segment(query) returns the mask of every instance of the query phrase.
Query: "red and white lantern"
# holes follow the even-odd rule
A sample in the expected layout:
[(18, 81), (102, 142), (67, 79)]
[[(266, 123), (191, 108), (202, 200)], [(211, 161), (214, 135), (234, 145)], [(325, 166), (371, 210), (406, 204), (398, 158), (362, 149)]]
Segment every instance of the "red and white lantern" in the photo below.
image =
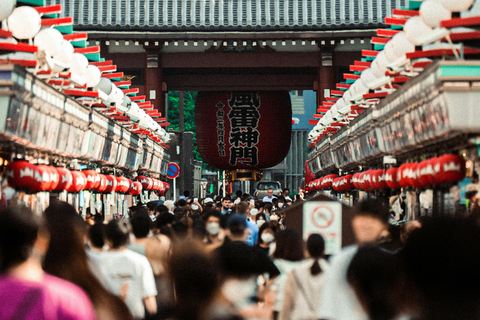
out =
[(77, 171), (71, 171), (72, 177), (72, 183), (67, 190), (67, 192), (72, 193), (77, 193), (85, 189), (86, 183), (87, 185), (86, 177), (83, 172)]
[(107, 179), (105, 175), (101, 174), (99, 174), (100, 181), (98, 185), (95, 189), (96, 192), (101, 193), (105, 192), (105, 191), (107, 187)]
[(98, 188), (98, 187), (100, 183), (100, 177), (98, 173), (94, 170), (83, 170), (85, 171), (81, 171), (85, 174), (87, 183), (85, 189), (89, 190)]
[(447, 154), (442, 156), (435, 160), (433, 164), (435, 175), (435, 179), (436, 183), (440, 184), (451, 183), (456, 183), (464, 179), (466, 171), (465, 162), (464, 158), (458, 155), (452, 154)]
[[(7, 167), (6, 171), (7, 181), (10, 186), (15, 189), (23, 189), (31, 191), (32, 186), (42, 183), (38, 181), (39, 177), (41, 179), (40, 173), (37, 171), (36, 166), (27, 161), (21, 160), (11, 162)], [(40, 189), (39, 188), (34, 189)]]
[(67, 168), (55, 167), (57, 168), (53, 168), (57, 171), (59, 177), (57, 186), (52, 190), (56, 192), (61, 192), (68, 189), (72, 184), (73, 182), (73, 177), (70, 171), (71, 170), (65, 169)]
[(108, 193), (115, 192), (117, 187), (117, 181), (115, 176), (111, 175), (106, 175), (106, 187), (104, 191), (104, 192)]
[(397, 189), (401, 188), (401, 185), (398, 183), (397, 176), (398, 169), (396, 168), (389, 168), (385, 173), (385, 181), (388, 187), (392, 189)]

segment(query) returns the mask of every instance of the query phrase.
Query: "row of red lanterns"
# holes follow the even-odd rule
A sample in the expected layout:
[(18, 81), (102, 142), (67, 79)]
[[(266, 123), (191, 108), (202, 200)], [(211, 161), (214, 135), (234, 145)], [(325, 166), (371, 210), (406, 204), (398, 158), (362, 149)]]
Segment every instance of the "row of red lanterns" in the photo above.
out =
[(18, 189), (22, 189), (32, 193), (44, 191), (59, 192), (66, 191), (70, 193), (77, 193), (83, 190), (90, 190), (96, 193), (109, 193), (113, 192), (126, 193), (133, 195), (139, 195), (144, 189), (157, 191), (161, 196), (169, 189), (169, 184), (156, 179), (150, 178), (148, 188), (144, 188), (143, 184), (139, 178), (144, 176), (137, 177), (137, 181), (133, 181), (125, 177), (118, 177), (111, 175), (106, 175), (100, 174), (94, 170), (72, 171), (65, 168), (42, 165), (35, 166), (27, 161), (14, 161), (9, 164), (6, 171), (8, 184), (13, 188)]
[(456, 183), (464, 179), (466, 171), (465, 166), (465, 160), (460, 156), (452, 154), (448, 154), (437, 158), (428, 159), (418, 163), (407, 163), (397, 168), (370, 170), (340, 177), (336, 175), (328, 175), (310, 182), (308, 186), (310, 191), (314, 191), (332, 189), (338, 192), (345, 192), (353, 188), (369, 192), (374, 190), (391, 189), (410, 187), (422, 189), (435, 185), (440, 185), (450, 183)]

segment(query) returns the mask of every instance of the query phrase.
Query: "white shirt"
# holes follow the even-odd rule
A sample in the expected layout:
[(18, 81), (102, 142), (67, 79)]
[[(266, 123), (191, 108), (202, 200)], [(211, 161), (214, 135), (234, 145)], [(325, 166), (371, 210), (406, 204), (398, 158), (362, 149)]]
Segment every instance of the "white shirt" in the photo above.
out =
[(284, 293), (285, 284), (286, 284), (289, 272), (296, 268), (298, 268), (304, 265), (311, 260), (292, 261), (280, 259), (274, 259), (273, 262), (280, 272), (280, 273), (275, 279), (272, 286), (272, 290), (276, 291), (274, 307), (273, 308), (274, 311), (280, 311), (283, 305)]
[(272, 195), (272, 197), (268, 197), (268, 194), (266, 197), (265, 195), (262, 201), (263, 202), (272, 202), (272, 200), (277, 198), (277, 197)]
[(346, 276), (349, 265), (358, 250), (358, 246), (354, 245), (342, 249), (342, 251), (331, 259), (330, 266), (325, 273), (325, 278), (324, 285), (319, 307), (317, 311), (317, 317), (322, 319), (337, 320), (368, 320), (368, 316), (362, 308), (357, 298), (353, 289), (347, 281)]
[(125, 250), (104, 252), (101, 256), (101, 266), (102, 272), (108, 279), (104, 285), (109, 291), (116, 295), (120, 295), (122, 287), (127, 283), (128, 289), (125, 302), (134, 318), (144, 318), (145, 314), (144, 303), (143, 298), (157, 295), (154, 277), (152, 269), (146, 257), (128, 249)]

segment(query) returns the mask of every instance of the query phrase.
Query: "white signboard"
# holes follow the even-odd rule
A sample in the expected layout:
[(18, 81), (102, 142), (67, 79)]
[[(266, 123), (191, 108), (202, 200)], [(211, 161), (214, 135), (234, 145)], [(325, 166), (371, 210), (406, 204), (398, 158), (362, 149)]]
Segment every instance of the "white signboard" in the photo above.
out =
[(340, 202), (328, 201), (306, 201), (303, 206), (303, 237), (306, 242), (310, 234), (317, 233), (321, 234), (325, 241), (325, 254), (328, 255), (339, 253), (341, 249), (342, 237), (342, 206)]

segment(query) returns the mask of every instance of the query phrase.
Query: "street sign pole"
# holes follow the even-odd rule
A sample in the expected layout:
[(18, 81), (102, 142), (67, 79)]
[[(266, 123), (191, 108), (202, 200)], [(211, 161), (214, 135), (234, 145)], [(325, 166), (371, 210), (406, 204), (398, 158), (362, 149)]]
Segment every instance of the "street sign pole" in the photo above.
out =
[(176, 201), (176, 178), (174, 178), (173, 181), (173, 200)]

